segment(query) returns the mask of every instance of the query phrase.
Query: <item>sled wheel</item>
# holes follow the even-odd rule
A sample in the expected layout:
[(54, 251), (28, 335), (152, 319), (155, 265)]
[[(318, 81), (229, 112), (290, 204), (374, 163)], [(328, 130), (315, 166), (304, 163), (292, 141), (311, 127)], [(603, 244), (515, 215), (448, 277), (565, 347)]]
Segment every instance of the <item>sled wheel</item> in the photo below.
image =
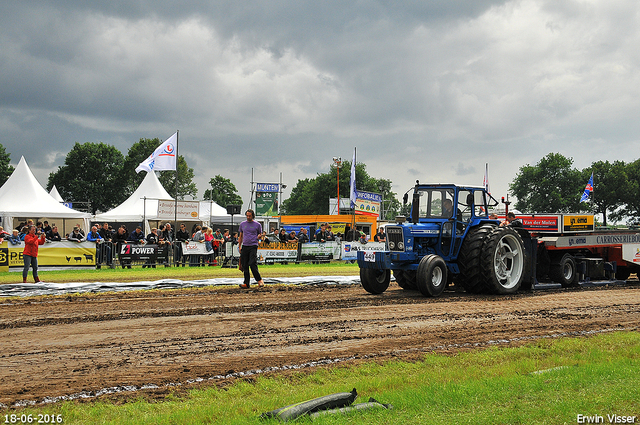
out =
[(562, 256), (559, 262), (550, 266), (549, 277), (555, 282), (560, 283), (564, 287), (576, 286), (578, 281), (578, 277), (576, 261), (572, 255), (567, 253)]

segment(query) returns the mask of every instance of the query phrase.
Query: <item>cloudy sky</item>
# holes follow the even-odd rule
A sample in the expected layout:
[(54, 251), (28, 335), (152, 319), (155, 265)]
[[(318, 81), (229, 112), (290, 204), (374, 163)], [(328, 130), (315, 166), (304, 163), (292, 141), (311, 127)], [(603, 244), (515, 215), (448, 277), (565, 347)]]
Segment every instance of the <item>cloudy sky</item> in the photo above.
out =
[(200, 197), (211, 177), (220, 174), (232, 180), (247, 203), (253, 167), (256, 182), (277, 182), (282, 172), (284, 183), (293, 188), (297, 180), (328, 171), (334, 155), (350, 160), (355, 146), (370, 175), (390, 179), (399, 198), (416, 181), (482, 185), (485, 163), (489, 162), (491, 187), (494, 197), (504, 196), (521, 165), (534, 164), (551, 151), (573, 158), (575, 167), (582, 169), (599, 160), (634, 160), (640, 157), (640, 2), (633, 0), (536, 0), (338, 1), (268, 0), (175, 2), (164, 0), (3, 1), (0, 6), (0, 139), (15, 165), (23, 155), (41, 183), (46, 186), (48, 174), (62, 164), (75, 142), (105, 142), (125, 153), (140, 137), (165, 139), (179, 129), (179, 152), (194, 170)]

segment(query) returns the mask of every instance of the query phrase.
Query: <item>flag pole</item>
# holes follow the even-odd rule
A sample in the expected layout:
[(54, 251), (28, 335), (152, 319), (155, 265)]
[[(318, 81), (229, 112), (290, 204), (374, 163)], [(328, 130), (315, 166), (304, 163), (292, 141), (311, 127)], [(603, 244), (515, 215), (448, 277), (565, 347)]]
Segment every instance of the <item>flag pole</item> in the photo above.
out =
[[(352, 168), (354, 174), (355, 175), (351, 176), (351, 180), (353, 183), (354, 189), (350, 188), (350, 192), (353, 190), (355, 191), (357, 187), (356, 184), (355, 172), (356, 170), (356, 153), (357, 149), (358, 148), (354, 147), (353, 161)], [(352, 212), (352, 229), (353, 233), (356, 229), (355, 218), (355, 200), (351, 198), (351, 203), (350, 201)], [(350, 197), (354, 195), (350, 193), (350, 195)], [(358, 240), (354, 240), (355, 243)]]
[(178, 226), (177, 225), (177, 210), (178, 188), (178, 157), (179, 147), (178, 149), (179, 143), (179, 129), (176, 132), (176, 161), (175, 180), (175, 184), (174, 207), (174, 243), (176, 239)]

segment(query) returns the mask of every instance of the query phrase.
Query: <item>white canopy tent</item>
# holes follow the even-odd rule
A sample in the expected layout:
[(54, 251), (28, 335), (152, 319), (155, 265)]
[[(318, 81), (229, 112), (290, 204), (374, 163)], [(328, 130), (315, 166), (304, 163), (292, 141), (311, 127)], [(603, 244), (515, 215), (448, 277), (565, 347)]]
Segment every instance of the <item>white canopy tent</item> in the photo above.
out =
[(108, 212), (96, 214), (93, 221), (106, 222), (144, 222), (144, 230), (145, 234), (150, 233), (148, 220), (157, 220), (158, 200), (174, 200), (164, 188), (156, 176), (155, 172), (148, 172), (144, 179), (131, 196), (121, 204)]
[[(107, 212), (95, 215), (94, 221), (103, 222), (133, 222), (144, 223), (144, 230), (145, 234), (150, 233), (149, 221), (161, 221), (158, 215), (158, 200), (174, 200), (164, 188), (156, 176), (155, 172), (148, 172), (141, 184), (131, 196), (121, 204), (115, 208)], [(199, 201), (199, 212), (198, 216), (188, 220), (181, 219), (181, 221), (201, 222), (208, 224), (212, 216), (216, 217), (221, 221), (230, 220), (232, 217), (226, 214), (226, 209), (211, 201)], [(165, 218), (162, 221), (172, 221)]]
[(73, 225), (78, 224), (86, 231), (90, 222), (90, 214), (74, 210), (65, 206), (52, 197), (37, 180), (28, 166), (25, 159), (21, 157), (20, 161), (10, 177), (0, 189), (0, 213), (2, 217), (3, 227), (10, 232), (18, 223), (13, 221), (31, 219), (38, 221), (59, 219), (62, 221), (56, 223), (60, 229), (61, 234), (69, 233)]
[(49, 193), (52, 197), (58, 201), (58, 202), (63, 203), (64, 201), (60, 194), (59, 193), (55, 185), (54, 185)]

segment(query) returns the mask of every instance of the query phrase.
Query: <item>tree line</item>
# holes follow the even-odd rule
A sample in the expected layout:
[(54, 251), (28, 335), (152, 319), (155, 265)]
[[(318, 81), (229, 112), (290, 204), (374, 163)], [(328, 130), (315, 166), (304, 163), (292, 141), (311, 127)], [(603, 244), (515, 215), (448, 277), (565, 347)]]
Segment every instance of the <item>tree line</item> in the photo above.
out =
[[(549, 153), (533, 166), (528, 164), (520, 168), (518, 173), (509, 186), (509, 193), (517, 199), (513, 207), (524, 213), (564, 213), (587, 212), (603, 215), (603, 224), (607, 225), (608, 219), (636, 223), (640, 214), (640, 159), (629, 163), (621, 161), (595, 161), (591, 166), (581, 170), (573, 167), (573, 160), (558, 153)], [(593, 191), (589, 202), (580, 202), (581, 196), (592, 173), (594, 178)]]
[[(513, 206), (522, 213), (571, 213), (588, 212), (602, 215), (605, 226), (609, 219), (636, 223), (640, 215), (640, 159), (627, 163), (620, 161), (597, 161), (581, 171), (573, 166), (573, 159), (558, 153), (549, 153), (536, 164), (522, 166), (509, 186), (509, 194), (517, 199)], [(158, 138), (150, 139), (142, 138), (134, 143), (125, 155), (113, 146), (102, 143), (76, 143), (66, 157), (63, 165), (49, 175), (47, 191), (55, 185), (64, 200), (90, 203), (90, 212), (107, 211), (115, 207), (132, 194), (145, 177), (145, 173), (136, 173), (134, 169), (162, 143)], [(338, 187), (342, 199), (350, 198), (351, 163), (343, 160), (340, 170), (332, 164), (328, 173), (318, 173), (316, 177), (299, 180), (292, 189), (289, 197), (281, 205), (281, 213), (291, 215), (316, 215), (328, 213), (328, 199), (337, 197)], [(369, 176), (364, 163), (356, 163), (356, 183), (359, 190), (383, 194), (383, 220), (393, 220), (398, 213), (406, 214), (391, 187), (391, 180)], [(181, 154), (177, 161), (177, 172), (160, 173), (159, 180), (171, 196), (181, 200), (190, 195), (195, 200), (198, 190), (193, 182), (194, 172)], [(211, 179), (202, 199), (211, 200), (222, 206), (243, 203), (235, 186), (228, 178), (218, 175)], [(15, 168), (10, 165), (10, 155), (0, 143), (0, 185), (4, 184)], [(581, 195), (592, 173), (594, 177), (594, 190), (590, 202), (580, 202)]]

